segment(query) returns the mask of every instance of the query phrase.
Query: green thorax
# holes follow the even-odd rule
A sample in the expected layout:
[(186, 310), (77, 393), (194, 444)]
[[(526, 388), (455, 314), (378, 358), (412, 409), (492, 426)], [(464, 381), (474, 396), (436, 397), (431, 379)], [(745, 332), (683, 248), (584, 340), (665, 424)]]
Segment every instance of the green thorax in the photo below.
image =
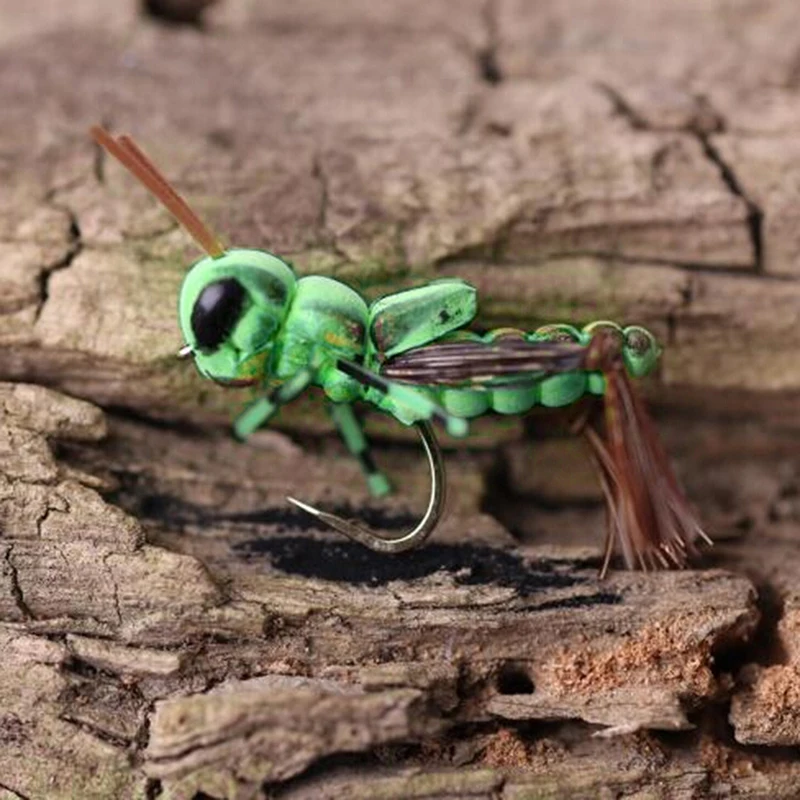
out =
[(349, 402), (360, 398), (362, 390), (359, 384), (336, 368), (336, 359), (363, 361), (369, 314), (367, 303), (355, 290), (337, 280), (321, 276), (309, 276), (300, 279), (277, 340), (274, 356), (270, 365), (271, 377), (283, 381), (305, 367), (311, 366), (317, 370), (316, 384), (322, 387), (330, 399), (336, 402)]

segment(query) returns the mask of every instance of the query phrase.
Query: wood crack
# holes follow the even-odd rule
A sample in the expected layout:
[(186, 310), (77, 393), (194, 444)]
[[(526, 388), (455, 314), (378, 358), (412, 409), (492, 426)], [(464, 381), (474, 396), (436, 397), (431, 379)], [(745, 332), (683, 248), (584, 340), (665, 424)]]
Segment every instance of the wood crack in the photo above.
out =
[(69, 239), (67, 248), (63, 256), (52, 264), (45, 266), (41, 271), (39, 277), (39, 301), (33, 321), (38, 321), (49, 297), (50, 287), (50, 280), (55, 273), (68, 268), (83, 249), (83, 244), (81, 232), (77, 217), (70, 209), (55, 202), (51, 202), (52, 207), (63, 211), (68, 215), (69, 225), (68, 235)]
[(708, 134), (700, 131), (694, 131), (694, 134), (700, 143), (707, 158), (716, 165), (723, 181), (732, 194), (742, 199), (747, 209), (747, 223), (752, 246), (754, 260), (753, 271), (759, 274), (763, 274), (763, 234), (764, 212), (754, 200), (748, 195), (731, 165), (726, 162)]
[(0, 789), (8, 792), (13, 795), (20, 800), (31, 800), (33, 799), (19, 791), (12, 788), (1, 781), (0, 782)]
[(35, 618), (25, 601), (21, 587), (19, 583), (18, 572), (16, 565), (12, 562), (12, 556), (14, 544), (10, 543), (5, 554), (5, 560), (8, 566), (11, 582), (11, 591), (17, 607), (26, 620), (34, 620)]
[(763, 233), (764, 211), (748, 194), (732, 166), (726, 162), (718, 148), (713, 144), (712, 135), (725, 134), (726, 126), (724, 118), (718, 114), (705, 96), (694, 96), (697, 112), (688, 123), (678, 127), (653, 124), (630, 103), (620, 91), (606, 83), (599, 82), (594, 86), (608, 98), (612, 105), (613, 111), (627, 121), (632, 130), (658, 132), (683, 132), (695, 138), (700, 145), (705, 156), (717, 169), (724, 184), (731, 193), (742, 200), (747, 210), (747, 226), (753, 254), (752, 271), (760, 275), (764, 275), (763, 264)]
[(486, 0), (482, 14), (482, 19), (486, 33), (486, 44), (476, 52), (478, 71), (482, 81), (491, 86), (496, 86), (505, 79), (498, 58), (499, 46), (498, 0)]
[(117, 619), (117, 623), (121, 625), (123, 620), (121, 610), (119, 596), (119, 586), (111, 568), (108, 563), (108, 559), (115, 554), (111, 553), (103, 557), (102, 561), (110, 580), (112, 587), (112, 593), (115, 611)]

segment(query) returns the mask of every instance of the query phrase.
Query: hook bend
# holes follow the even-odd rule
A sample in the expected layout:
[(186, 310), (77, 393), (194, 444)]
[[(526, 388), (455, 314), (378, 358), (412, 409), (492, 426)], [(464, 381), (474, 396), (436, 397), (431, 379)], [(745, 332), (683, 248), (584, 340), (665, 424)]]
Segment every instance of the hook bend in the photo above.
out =
[(431, 425), (426, 420), (413, 423), (420, 436), (429, 464), (431, 479), (429, 503), (424, 516), (412, 530), (394, 538), (385, 538), (374, 533), (370, 528), (355, 520), (348, 520), (328, 512), (323, 511), (292, 497), (286, 497), (292, 503), (334, 529), (374, 551), (393, 554), (403, 552), (420, 546), (429, 536), (435, 528), (442, 514), (445, 499), (446, 481), (442, 454)]

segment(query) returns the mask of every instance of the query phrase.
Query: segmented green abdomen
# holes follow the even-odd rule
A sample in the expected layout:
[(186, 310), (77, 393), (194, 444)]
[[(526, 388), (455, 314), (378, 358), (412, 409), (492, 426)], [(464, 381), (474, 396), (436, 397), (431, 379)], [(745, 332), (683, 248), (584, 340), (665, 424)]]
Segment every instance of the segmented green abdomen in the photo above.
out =
[[(586, 394), (601, 395), (605, 392), (605, 380), (601, 372), (573, 371), (542, 378), (535, 374), (526, 379), (526, 375), (488, 376), (484, 381), (478, 377), (472, 380), (470, 386), (452, 388), (444, 386), (428, 387), (448, 412), (466, 418), (473, 418), (490, 411), (502, 414), (522, 414), (539, 405), (552, 408), (568, 406)], [(508, 338), (514, 338), (529, 342), (566, 341), (588, 346), (593, 334), (601, 327), (608, 329), (621, 338), (623, 358), (626, 369), (631, 375), (637, 377), (648, 373), (657, 361), (660, 351), (652, 334), (638, 326), (621, 327), (611, 322), (593, 322), (581, 329), (566, 324), (548, 325), (529, 333), (513, 329), (498, 329), (483, 335), (467, 332), (459, 332), (440, 341), (470, 341), (489, 343)]]

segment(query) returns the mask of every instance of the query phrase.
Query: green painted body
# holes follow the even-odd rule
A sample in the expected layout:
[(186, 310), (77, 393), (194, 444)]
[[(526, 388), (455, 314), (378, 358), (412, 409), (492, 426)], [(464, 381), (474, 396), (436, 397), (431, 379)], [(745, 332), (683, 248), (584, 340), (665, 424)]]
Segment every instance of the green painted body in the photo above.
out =
[(460, 279), (447, 279), (388, 295), (369, 305), (353, 288), (326, 276), (297, 277), (290, 265), (267, 251), (225, 248), (129, 136), (113, 136), (100, 126), (91, 127), (92, 138), (158, 198), (207, 255), (186, 273), (179, 300), (179, 321), (186, 343), (178, 355), (192, 358), (201, 374), (224, 385), (249, 385), (258, 388), (256, 398), (234, 423), (235, 434), (244, 439), (310, 386), (319, 386), (327, 396), (330, 415), (350, 453), (357, 458), (373, 496), (390, 492), (390, 482), (376, 466), (352, 404), (364, 400), (417, 430), (431, 469), (431, 494), (424, 517), (413, 530), (387, 541), (358, 524), (294, 499), (289, 500), (321, 521), (379, 552), (401, 552), (426, 539), (443, 511), (445, 470), (431, 421), (439, 420), (453, 436), (466, 436), (470, 420), (489, 412), (521, 415), (535, 406), (565, 407), (586, 395), (604, 395), (605, 442), (587, 415), (584, 419), (586, 436), (600, 470), (609, 523), (604, 571), (616, 540), (621, 545), (628, 566), (683, 566), (703, 533), (682, 492), (628, 377), (648, 374), (661, 353), (653, 335), (639, 326), (622, 327), (610, 322), (597, 322), (580, 329), (566, 324), (544, 326), (532, 332), (501, 329), (482, 334), (468, 330), (477, 313), (476, 289)]
[[(465, 330), (476, 314), (477, 300), (475, 287), (459, 279), (446, 279), (383, 297), (369, 306), (356, 291), (337, 280), (321, 276), (296, 277), (289, 265), (270, 253), (254, 250), (229, 250), (220, 258), (205, 258), (195, 264), (184, 279), (179, 308), (181, 327), (201, 373), (221, 382), (247, 382), (273, 388), (294, 380), (287, 393), (293, 397), (309, 385), (319, 386), (333, 403), (369, 402), (406, 424), (431, 417), (431, 402), (443, 407), (451, 416), (468, 420), (486, 413), (521, 414), (536, 406), (565, 407), (586, 394), (602, 395), (606, 386), (601, 373), (577, 371), (544, 377), (532, 374), (529, 381), (516, 380), (513, 387), (504, 386), (502, 378), (487, 379), (480, 387), (405, 386), (394, 384), (390, 390), (366, 386), (337, 368), (339, 358), (356, 362), (375, 375), (387, 359), (415, 348), (454, 340), (488, 342), (510, 336), (532, 341), (568, 340), (586, 345), (599, 324), (614, 328), (623, 338), (623, 357), (628, 372), (635, 377), (649, 373), (661, 353), (651, 334), (636, 325), (625, 329), (611, 322), (597, 322), (580, 329), (567, 325), (549, 325), (529, 333), (504, 329), (481, 335)], [(227, 278), (235, 278), (245, 287), (243, 306), (220, 345), (207, 353), (198, 343), (192, 323), (193, 308), (205, 286)], [(244, 437), (274, 412), (274, 403), (260, 415), (255, 412), (236, 428)], [(646, 348), (627, 345), (631, 337), (646, 337)], [(453, 433), (467, 433), (465, 425), (451, 428)]]

